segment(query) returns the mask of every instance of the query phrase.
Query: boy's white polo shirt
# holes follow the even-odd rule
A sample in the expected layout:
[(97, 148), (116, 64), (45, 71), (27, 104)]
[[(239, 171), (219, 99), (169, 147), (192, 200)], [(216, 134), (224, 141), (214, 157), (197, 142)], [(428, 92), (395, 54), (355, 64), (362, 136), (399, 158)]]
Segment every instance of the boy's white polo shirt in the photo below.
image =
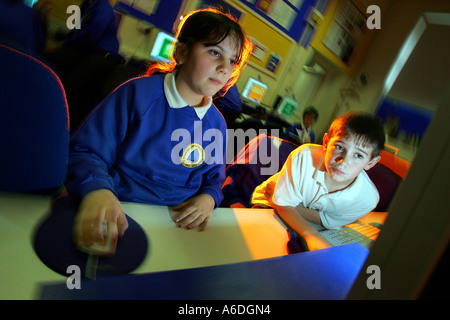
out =
[(343, 190), (329, 193), (325, 183), (325, 177), (326, 171), (321, 171), (323, 156), (322, 145), (304, 144), (291, 153), (280, 171), (255, 189), (251, 202), (271, 206), (275, 204), (282, 206), (290, 206), (294, 207), (301, 205), (307, 208), (318, 210), (322, 224), (327, 228), (332, 229), (338, 228), (359, 219), (374, 209), (379, 201), (379, 195), (375, 186), (368, 176), (365, 171), (361, 172), (353, 183)]

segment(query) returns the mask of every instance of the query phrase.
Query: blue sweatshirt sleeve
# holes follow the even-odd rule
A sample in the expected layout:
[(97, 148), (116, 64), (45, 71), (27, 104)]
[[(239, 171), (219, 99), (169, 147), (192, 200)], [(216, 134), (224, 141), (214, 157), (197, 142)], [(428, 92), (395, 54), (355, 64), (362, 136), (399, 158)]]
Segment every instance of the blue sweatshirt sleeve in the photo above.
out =
[(287, 129), (286, 130), (284, 134), (283, 139), (287, 140), (291, 139), (291, 138), (290, 134), (293, 133), (291, 134), (297, 135), (296, 129), (298, 126), (299, 125), (295, 124), (291, 126)]
[(225, 166), (219, 165), (213, 167), (209, 172), (204, 175), (204, 182), (199, 190), (199, 194), (205, 193), (210, 195), (214, 199), (215, 203), (215, 207), (219, 206), (223, 199), (223, 194), (221, 188), (225, 180)]
[(214, 99), (214, 105), (218, 108), (220, 112), (229, 112), (240, 113), (242, 110), (242, 102), (239, 91), (238, 90), (236, 86), (237, 85), (233, 85), (227, 92), (223, 97), (219, 96)]
[(132, 110), (129, 106), (133, 105), (134, 93), (134, 86), (122, 85), (98, 105), (88, 117), (85, 122), (73, 135), (70, 142), (68, 177), (65, 185), (70, 193), (82, 198), (88, 193), (94, 190), (104, 188), (112, 191), (117, 195), (114, 189), (114, 183), (113, 179), (109, 173), (109, 168), (115, 163), (117, 149), (125, 137)]
[(226, 160), (227, 132), (225, 122), (220, 114), (219, 115), (221, 123), (216, 124), (216, 128), (220, 128), (222, 138), (224, 139), (216, 144), (217, 151), (222, 150), (221, 160), (211, 166), (211, 168), (203, 175), (203, 179), (201, 187), (198, 193), (205, 193), (211, 195), (215, 201), (216, 207), (220, 205), (224, 197), (222, 191), (222, 187), (225, 181), (226, 175), (225, 176)]
[(311, 143), (315, 143), (315, 134), (313, 130), (312, 131), (311, 129), (310, 134)]

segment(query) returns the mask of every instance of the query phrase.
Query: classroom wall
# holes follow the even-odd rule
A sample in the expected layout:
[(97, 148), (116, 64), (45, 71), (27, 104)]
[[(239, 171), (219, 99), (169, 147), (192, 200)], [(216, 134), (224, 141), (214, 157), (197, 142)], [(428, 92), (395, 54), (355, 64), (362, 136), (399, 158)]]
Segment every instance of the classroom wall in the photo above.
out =
[[(381, 11), (381, 30), (367, 30), (364, 36), (371, 41), (363, 44), (361, 49), (353, 51), (353, 55), (359, 55), (355, 61), (356, 65), (351, 68), (343, 68), (342, 63), (330, 58), (330, 53), (315, 53), (313, 59), (325, 67), (327, 71), (327, 75), (320, 88), (310, 103), (318, 109), (320, 116), (318, 122), (313, 126), (316, 133), (316, 142), (321, 144), (323, 135), (327, 130), (333, 119), (340, 114), (349, 110), (360, 109), (372, 112), (374, 108), (363, 98), (362, 93), (373, 90), (372, 86), (374, 82), (369, 73), (369, 85), (363, 86), (360, 81), (360, 75), (368, 72), (359, 66), (364, 64), (369, 53), (370, 53), (379, 33), (383, 32), (383, 26), (393, 0), (359, 0), (359, 6), (362, 10), (371, 4), (379, 6)], [(344, 89), (354, 89), (359, 96), (359, 101), (352, 96), (346, 97), (342, 95)], [(337, 8), (337, 0), (331, 0), (327, 10), (333, 10)], [(313, 41), (320, 40), (324, 35), (323, 29), (321, 32), (317, 32)], [(376, 60), (380, 57), (374, 57)], [(328, 14), (333, 14), (329, 11)]]
[[(253, 38), (263, 43), (267, 48), (267, 56), (274, 51), (282, 57), (281, 62), (275, 73), (270, 71), (265, 68), (265, 60), (267, 57), (260, 61), (254, 57), (251, 57), (247, 67), (242, 73), (240, 78), (237, 83), (238, 90), (243, 90), (249, 76), (259, 79), (268, 84), (269, 89), (262, 102), (264, 104), (272, 106), (278, 94), (287, 94), (295, 81), (295, 76), (301, 68), (308, 55), (308, 51), (304, 48), (297, 49), (298, 44), (288, 36), (281, 32), (268, 22), (264, 21), (248, 8), (238, 1), (229, 0), (228, 3), (242, 12), (241, 23), (248, 34)], [(126, 57), (133, 57), (141, 59), (148, 58), (151, 47), (159, 30), (156, 28), (150, 28), (149, 34), (144, 34), (144, 30), (150, 26), (145, 23), (130, 16), (123, 15), (121, 19), (118, 33), (118, 37), (120, 42), (120, 53)], [(200, 1), (184, 1), (179, 13), (179, 15), (189, 12), (197, 8)]]
[(424, 11), (437, 11), (450, 12), (450, 1), (444, 0), (395, 0), (389, 10), (388, 15), (382, 25), (382, 29), (374, 40), (372, 46), (359, 70), (368, 74), (370, 78), (368, 89), (360, 92), (362, 102), (354, 107), (362, 107), (367, 104), (369, 110), (373, 111), (378, 103), (380, 98), (386, 77), (400, 50), (403, 44)]
[[(303, 66), (314, 61), (326, 70), (326, 74), (323, 79), (319, 88), (307, 105), (314, 105), (319, 111), (319, 119), (314, 128), (319, 144), (324, 133), (335, 116), (350, 109), (360, 109), (374, 112), (379, 100), (388, 73), (402, 45), (423, 11), (445, 11), (450, 12), (450, 1), (446, 0), (358, 0), (362, 8), (372, 4), (378, 5), (382, 9), (381, 30), (370, 30), (373, 34), (360, 63), (353, 73), (348, 73), (333, 61), (309, 47), (305, 48), (274, 28), (271, 24), (259, 17), (253, 12), (235, 0), (225, 0), (243, 12), (242, 23), (256, 39), (264, 31), (271, 30), (270, 36), (264, 38), (265, 44), (269, 49), (275, 49), (284, 55), (279, 68), (275, 74), (267, 70), (252, 58), (236, 84), (241, 91), (249, 76), (259, 78), (271, 87), (262, 102), (269, 106), (273, 105), (278, 95), (284, 95), (290, 92), (295, 84)], [(122, 16), (118, 35), (121, 45), (120, 52), (125, 56), (134, 56), (140, 58), (147, 58), (151, 47), (158, 30), (152, 27), (146, 35), (144, 31), (150, 27), (145, 23), (127, 16)], [(69, 0), (54, 1), (52, 11), (55, 16), (64, 19), (64, 12)], [(352, 88), (359, 94), (359, 100), (350, 98), (344, 101), (340, 91), (346, 88)], [(198, 1), (187, 0), (183, 2), (180, 14), (196, 9)], [(368, 85), (362, 87), (359, 78), (362, 73), (368, 74), (369, 80)], [(293, 120), (299, 122), (302, 110), (297, 110)], [(331, 4), (338, 0), (329, 0)]]
[(120, 45), (119, 54), (127, 58), (148, 59), (155, 39), (159, 29), (153, 27), (141, 20), (139, 20), (127, 15), (122, 15), (120, 21), (120, 26), (117, 35)]
[[(278, 94), (283, 95), (289, 92), (289, 86), (292, 86), (292, 75), (298, 74), (298, 69), (301, 68), (299, 60), (303, 62), (307, 55), (307, 50), (296, 50), (297, 44), (292, 38), (282, 32), (266, 20), (262, 19), (259, 15), (238, 1), (229, 0), (227, 2), (242, 12), (241, 23), (246, 33), (253, 39), (263, 44), (267, 49), (265, 56), (260, 60), (251, 55), (248, 65), (241, 74), (240, 78), (236, 84), (239, 90), (243, 89), (249, 77), (259, 79), (268, 85), (269, 89), (261, 103), (269, 106), (273, 106)], [(265, 69), (265, 64), (268, 57), (273, 51), (281, 57), (281, 61), (275, 73)], [(293, 70), (292, 62), (297, 63), (297, 67)]]
[[(357, 69), (354, 75), (344, 75), (327, 61), (323, 61), (331, 71), (312, 103), (317, 106), (322, 117), (314, 127), (317, 136), (322, 137), (334, 115), (332, 107), (343, 102), (338, 91), (342, 88), (354, 87), (359, 95), (359, 101), (355, 99), (349, 99), (346, 104), (348, 108), (344, 108), (337, 114), (350, 110), (359, 109), (374, 112), (379, 102), (386, 78), (403, 44), (424, 11), (437, 11), (450, 12), (450, 1), (444, 0), (396, 0), (392, 1), (382, 1), (378, 3), (382, 11), (381, 30), (376, 31), (374, 36), (361, 64)], [(367, 74), (370, 80), (366, 86), (362, 86), (359, 81), (359, 76), (363, 73)], [(377, 3), (374, 0), (365, 2)]]
[(66, 12), (68, 6), (73, 5), (79, 5), (81, 4), (83, 0), (41, 0), (37, 3), (48, 3), (50, 6), (50, 10), (49, 14), (60, 22), (64, 24), (66, 20), (68, 16)]

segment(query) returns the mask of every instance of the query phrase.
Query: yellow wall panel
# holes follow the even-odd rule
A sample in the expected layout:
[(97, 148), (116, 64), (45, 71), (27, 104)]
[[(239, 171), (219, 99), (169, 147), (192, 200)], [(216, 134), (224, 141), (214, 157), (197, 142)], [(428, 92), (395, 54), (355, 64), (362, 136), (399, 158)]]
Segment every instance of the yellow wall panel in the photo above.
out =
[(60, 20), (67, 20), (67, 18), (71, 15), (66, 12), (69, 5), (81, 5), (82, 1), (83, 0), (52, 0), (53, 1), (50, 1), (51, 5), (49, 14), (54, 17)]
[[(265, 56), (262, 60), (260, 60), (254, 57), (250, 57), (250, 61), (264, 68), (267, 60), (271, 53), (276, 52), (281, 58), (280, 65), (286, 60), (294, 44), (291, 40), (275, 30), (256, 16), (250, 13), (245, 13), (245, 17), (241, 21), (243, 27), (245, 31), (250, 37), (255, 39), (267, 48)], [(278, 65), (277, 72), (279, 69)]]

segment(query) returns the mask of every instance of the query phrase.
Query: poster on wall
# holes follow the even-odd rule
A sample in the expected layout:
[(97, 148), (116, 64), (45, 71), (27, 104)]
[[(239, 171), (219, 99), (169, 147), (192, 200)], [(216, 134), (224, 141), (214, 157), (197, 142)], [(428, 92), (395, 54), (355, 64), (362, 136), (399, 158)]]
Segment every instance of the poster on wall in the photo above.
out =
[(166, 32), (171, 33), (173, 32), (173, 26), (177, 18), (178, 13), (184, 0), (118, 0), (114, 6), (114, 10), (123, 14), (133, 17), (138, 20), (145, 21)]
[(355, 5), (348, 1), (341, 7), (337, 15), (334, 16), (332, 21), (323, 40), (323, 43), (326, 47), (343, 61), (347, 62), (349, 59), (357, 42), (363, 33), (363, 29), (366, 23), (366, 17)]
[(257, 14), (273, 24), (284, 33), (296, 41), (299, 41), (307, 25), (307, 20), (311, 7), (315, 6), (318, 0), (240, 0), (240, 2), (248, 7)]
[[(268, 17), (285, 29), (290, 30), (297, 16), (297, 13), (295, 9), (290, 6), (287, 2), (280, 0), (259, 0), (256, 4), (256, 8), (262, 12)], [(296, 4), (301, 6), (303, 0), (299, 1), (294, 1)]]
[(303, 4), (304, 0), (288, 0), (289, 3), (295, 7), (295, 8), (300, 9)]
[(132, 7), (142, 11), (148, 15), (155, 14), (156, 10), (158, 7), (160, 0), (133, 0), (133, 4)]
[(122, 3), (128, 5), (128, 6), (145, 14), (146, 15), (150, 15), (155, 14), (156, 10), (158, 7), (160, 0), (121, 0)]
[(289, 30), (291, 29), (292, 25), (295, 20), (297, 16), (297, 12), (291, 7), (286, 3), (282, 1), (276, 1), (271, 7), (271, 11), (267, 13), (268, 17), (270, 18), (284, 28), (284, 29)]
[(280, 63), (281, 59), (280, 55), (274, 52), (272, 52), (269, 57), (266, 63), (266, 69), (274, 73), (275, 73)]
[(256, 8), (267, 14), (268, 13), (271, 11), (271, 8), (274, 2), (276, 2), (276, 0), (258, 0), (256, 4)]
[(202, 8), (213, 8), (218, 10), (229, 14), (238, 20), (241, 18), (241, 11), (224, 1), (220, 0), (201, 0), (197, 5), (197, 9)]
[(262, 44), (262, 43), (253, 38), (251, 38), (252, 43), (253, 45), (252, 56), (253, 56), (259, 60), (263, 60), (265, 56), (267, 51), (267, 47)]

